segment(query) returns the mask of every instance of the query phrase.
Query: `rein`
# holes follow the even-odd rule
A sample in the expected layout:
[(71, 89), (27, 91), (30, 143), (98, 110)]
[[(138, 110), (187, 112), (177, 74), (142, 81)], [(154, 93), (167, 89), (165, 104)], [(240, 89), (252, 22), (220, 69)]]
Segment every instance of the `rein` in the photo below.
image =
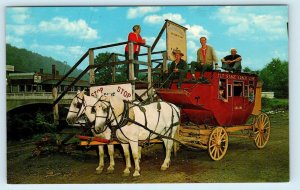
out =
[[(158, 138), (162, 139), (163, 138), (176, 141), (177, 142), (181, 144), (184, 144), (179, 141), (175, 139), (170, 137), (170, 136), (163, 135), (158, 133), (155, 131), (150, 129), (146, 126), (141, 124), (140, 123), (133, 120), (129, 119), (131, 122), (143, 128), (153, 134), (157, 135), (158, 137)], [(171, 106), (172, 110), (172, 124), (171, 124), (169, 129), (167, 130), (165, 134), (175, 126), (176, 126), (180, 123), (178, 122), (174, 123), (173, 120), (174, 119), (173, 110), (175, 110), (177, 114), (178, 118), (179, 116), (179, 114), (174, 107), (170, 104), (169, 105)]]

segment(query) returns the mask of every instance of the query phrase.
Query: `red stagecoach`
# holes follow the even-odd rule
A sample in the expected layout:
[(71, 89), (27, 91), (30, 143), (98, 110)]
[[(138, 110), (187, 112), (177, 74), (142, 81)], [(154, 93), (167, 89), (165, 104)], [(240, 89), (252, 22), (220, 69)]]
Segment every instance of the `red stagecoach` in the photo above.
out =
[[(204, 77), (210, 81), (205, 83), (192, 81), (190, 73), (187, 74), (187, 79), (182, 83), (181, 89), (177, 89), (176, 81), (173, 81), (169, 89), (157, 89), (156, 92), (162, 100), (173, 103), (181, 108), (181, 125), (177, 135), (178, 140), (187, 145), (200, 148), (208, 149), (210, 157), (214, 160), (219, 160), (223, 158), (226, 153), (228, 146), (228, 136), (246, 137), (254, 139), (255, 145), (259, 148), (263, 148), (268, 142), (270, 134), (270, 121), (268, 116), (261, 112), (261, 84), (258, 80), (258, 76), (254, 74), (242, 73), (231, 73), (225, 72), (214, 71), (210, 72), (205, 72)], [(196, 73), (196, 78), (199, 78), (199, 73)], [(253, 115), (252, 120), (248, 118)]]

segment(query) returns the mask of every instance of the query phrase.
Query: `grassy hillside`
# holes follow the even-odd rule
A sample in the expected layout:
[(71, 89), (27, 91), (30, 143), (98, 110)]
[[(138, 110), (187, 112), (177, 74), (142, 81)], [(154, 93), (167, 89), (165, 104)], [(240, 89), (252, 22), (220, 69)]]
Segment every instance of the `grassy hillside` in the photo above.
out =
[[(41, 55), (37, 53), (32, 52), (25, 49), (20, 49), (9, 44), (6, 44), (6, 64), (8, 65), (12, 65), (15, 67), (15, 71), (26, 72), (38, 72), (42, 67), (44, 71), (44, 73), (49, 73), (50, 75), (52, 68), (52, 64), (55, 64), (58, 71), (60, 71), (60, 74), (63, 74), (63, 71), (67, 72), (71, 68), (68, 64), (67, 67), (63, 62), (56, 60), (51, 57), (46, 57)], [(79, 75), (81, 71), (82, 70), (76, 70), (70, 75), (74, 77), (75, 77)], [(87, 80), (89, 76), (84, 76), (84, 79)]]

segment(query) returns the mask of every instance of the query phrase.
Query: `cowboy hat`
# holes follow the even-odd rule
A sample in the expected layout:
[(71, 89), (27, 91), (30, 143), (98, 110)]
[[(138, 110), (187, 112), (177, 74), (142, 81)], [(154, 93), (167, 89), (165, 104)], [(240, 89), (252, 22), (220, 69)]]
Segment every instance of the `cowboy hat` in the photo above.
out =
[(172, 53), (175, 55), (176, 54), (180, 54), (181, 56), (185, 56), (184, 55), (180, 50), (176, 49), (175, 51), (174, 49)]

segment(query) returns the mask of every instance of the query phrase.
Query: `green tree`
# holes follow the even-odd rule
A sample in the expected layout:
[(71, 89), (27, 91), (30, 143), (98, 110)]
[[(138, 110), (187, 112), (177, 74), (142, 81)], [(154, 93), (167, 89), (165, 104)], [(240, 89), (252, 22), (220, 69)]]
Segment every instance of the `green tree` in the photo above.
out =
[(243, 72), (251, 73), (252, 71), (249, 67), (245, 67), (243, 70)]
[(272, 59), (272, 60), (266, 67), (262, 69), (259, 76), (264, 83), (263, 86), (264, 91), (274, 91), (277, 98), (288, 98), (288, 62), (286, 61), (282, 61), (278, 58), (274, 59)]
[[(105, 66), (107, 67), (102, 67), (98, 69), (96, 69), (95, 76), (95, 83), (98, 84), (107, 84), (112, 82), (112, 66)], [(112, 54), (108, 52), (104, 52), (106, 53), (100, 53), (94, 58), (95, 65), (100, 65), (105, 63), (114, 62)], [(116, 82), (119, 82), (126, 81), (126, 77), (127, 77), (126, 73), (126, 69), (125, 65), (116, 65)], [(118, 57), (116, 57), (115, 62), (120, 61)]]
[(246, 66), (243, 70), (243, 72), (255, 74), (259, 75), (260, 71), (258, 70), (255, 71)]

